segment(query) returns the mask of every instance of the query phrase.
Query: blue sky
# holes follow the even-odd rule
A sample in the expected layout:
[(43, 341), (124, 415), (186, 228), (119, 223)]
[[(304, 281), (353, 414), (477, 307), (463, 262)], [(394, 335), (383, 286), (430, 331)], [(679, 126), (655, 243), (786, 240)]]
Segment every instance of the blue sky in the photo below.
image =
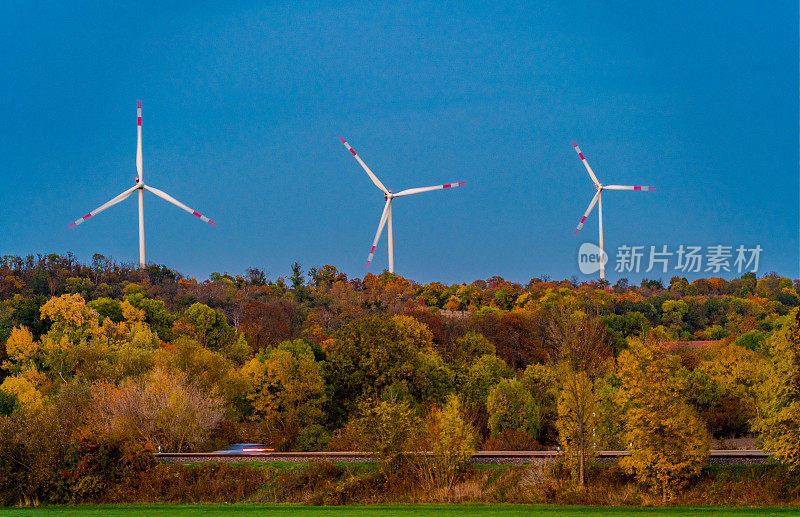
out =
[[(603, 195), (606, 250), (623, 245), (762, 245), (761, 270), (798, 278), (798, 191), (798, 2), (559, 2), (250, 3), (201, 1), (183, 4), (80, 2), (7, 2), (0, 5), (0, 63), (5, 75), (0, 83), (2, 176), (0, 254), (72, 252), (83, 261), (98, 253), (131, 263), (138, 259), (135, 197), (68, 231), (67, 224), (134, 184), (136, 100), (142, 98), (145, 181), (218, 221), (215, 229), (151, 195), (145, 195), (147, 258), (204, 280), (213, 271), (241, 273), (247, 267), (261, 267), (275, 280), (296, 260), (306, 267), (333, 264), (350, 275), (361, 276), (383, 205), (382, 196), (338, 139), (343, 135), (390, 190), (466, 180), (467, 187), (397, 199), (393, 204), (396, 272), (418, 281), (466, 282), (495, 275), (523, 283), (535, 276), (592, 278), (579, 273), (576, 256), (581, 242), (597, 240), (597, 212), (591, 214), (580, 237), (572, 232), (595, 191), (569, 141), (576, 139), (600, 180), (607, 184), (656, 184), (656, 192), (610, 192)], [(388, 265), (384, 233), (371, 270), (377, 273)], [(673, 276), (656, 272), (624, 275), (633, 278)], [(608, 270), (612, 283), (622, 275)]]

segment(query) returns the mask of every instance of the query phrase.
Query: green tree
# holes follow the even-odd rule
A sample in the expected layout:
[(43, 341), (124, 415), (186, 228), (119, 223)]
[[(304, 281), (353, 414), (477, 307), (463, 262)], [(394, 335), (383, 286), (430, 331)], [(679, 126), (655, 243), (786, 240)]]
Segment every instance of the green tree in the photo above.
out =
[(202, 303), (193, 303), (184, 313), (181, 320), (185, 321), (192, 330), (193, 337), (205, 346), (214, 350), (218, 350), (232, 342), (234, 338), (234, 330), (228, 325), (225, 317), (220, 311), (213, 309)]
[(488, 425), (492, 435), (496, 435), (504, 430), (508, 429), (525, 431), (535, 437), (538, 436), (540, 421), (539, 409), (534, 402), (530, 393), (518, 379), (502, 379), (489, 393), (486, 404), (488, 413)]
[(443, 399), (449, 373), (432, 345), (432, 336), (428, 328), (411, 317), (397, 316), (390, 318), (379, 316), (367, 316), (343, 324), (323, 346), (327, 354), (328, 383), (332, 391), (331, 414), (335, 423), (343, 421), (355, 410), (359, 402), (368, 399), (381, 399), (390, 398), (400, 390), (405, 390), (414, 402), (435, 402)]
[(103, 322), (107, 316), (113, 322), (118, 323), (123, 321), (123, 316), (121, 306), (121, 301), (109, 298), (98, 298), (87, 303), (87, 307), (93, 309), (98, 313), (99, 321)]
[(265, 350), (244, 366), (243, 370), (252, 383), (252, 390), (248, 397), (253, 407), (253, 419), (262, 422), (267, 428), (268, 437), (280, 447), (288, 448), (296, 445), (301, 434), (308, 428), (321, 422), (324, 416), (323, 407), (325, 386), (322, 367), (315, 359), (311, 346), (302, 340), (282, 342), (277, 348)]
[(304, 273), (301, 266), (297, 261), (291, 266), (292, 274), (290, 280), (292, 284), (292, 288), (296, 290), (304, 286), (305, 282), (304, 277)]
[(555, 441), (557, 437), (557, 430), (555, 426), (557, 421), (558, 413), (557, 405), (559, 396), (559, 388), (556, 372), (549, 366), (541, 364), (531, 364), (525, 370), (521, 378), (522, 383), (531, 394), (536, 405), (540, 410), (539, 441), (543, 443)]
[(493, 356), (496, 351), (494, 345), (480, 333), (471, 331), (456, 340), (452, 360), (457, 364), (467, 367), (480, 357), (488, 354)]
[(486, 422), (486, 401), (491, 389), (502, 380), (513, 376), (513, 371), (502, 359), (492, 354), (485, 354), (474, 361), (460, 381), (464, 407), (474, 424), (482, 428)]
[(16, 395), (7, 391), (3, 389), (0, 389), (0, 417), (10, 415), (20, 406), (19, 401)]
[(164, 341), (170, 341), (173, 339), (172, 326), (176, 318), (167, 309), (164, 301), (145, 297), (141, 286), (134, 284), (130, 284), (124, 289), (125, 294), (124, 299), (137, 308), (145, 311), (145, 321), (157, 334), (160, 339)]

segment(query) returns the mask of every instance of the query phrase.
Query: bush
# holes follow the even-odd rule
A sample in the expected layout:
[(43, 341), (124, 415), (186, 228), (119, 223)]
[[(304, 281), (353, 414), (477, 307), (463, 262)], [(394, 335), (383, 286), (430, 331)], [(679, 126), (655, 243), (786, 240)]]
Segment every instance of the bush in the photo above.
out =
[(486, 439), (481, 446), (481, 450), (488, 451), (536, 451), (545, 449), (536, 439), (533, 435), (523, 430), (510, 429), (506, 429), (495, 435)]
[(189, 467), (176, 464), (156, 464), (150, 469), (132, 472), (111, 490), (107, 494), (104, 502), (123, 503), (156, 502), (174, 503), (229, 502), (241, 501), (255, 493), (273, 474), (272, 470), (240, 465), (231, 465), (224, 463), (214, 463)]
[(405, 464), (407, 458), (406, 451), (410, 450), (412, 441), (420, 422), (407, 402), (382, 401), (376, 404), (372, 400), (368, 400), (362, 405), (361, 416), (355, 423), (356, 434), (360, 437), (361, 450), (374, 453), (374, 459), (380, 471), (384, 476), (389, 477)]
[(90, 431), (81, 431), (79, 435), (66, 449), (60, 471), (62, 476), (59, 481), (58, 500), (65, 502), (76, 503), (102, 500), (105, 493), (114, 487), (124, 479), (147, 471), (156, 464), (152, 450), (143, 447), (141, 443), (133, 440), (123, 440), (107, 436), (100, 436)]

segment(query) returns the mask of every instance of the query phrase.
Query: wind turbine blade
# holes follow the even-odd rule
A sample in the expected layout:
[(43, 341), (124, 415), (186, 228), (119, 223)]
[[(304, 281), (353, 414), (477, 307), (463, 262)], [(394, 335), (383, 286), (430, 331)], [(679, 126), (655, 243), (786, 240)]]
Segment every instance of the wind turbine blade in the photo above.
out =
[(645, 191), (655, 191), (655, 186), (632, 186), (612, 185), (602, 187), (605, 189), (612, 190), (624, 190)]
[(397, 193), (393, 195), (396, 197), (408, 195), (440, 189), (444, 189), (463, 186), (465, 185), (465, 182), (456, 182), (447, 184), (427, 187), (407, 189)]
[(137, 100), (137, 145), (136, 164), (139, 180), (140, 182), (143, 181), (142, 174), (142, 127), (141, 129), (142, 111), (141, 100)]
[(87, 220), (91, 217), (120, 202), (128, 198), (139, 186), (134, 186), (115, 197), (109, 201), (70, 224), (68, 228), (73, 228)]
[(388, 189), (384, 186), (373, 172), (369, 168), (357, 154), (353, 148), (349, 145), (343, 137), (340, 137), (340, 139), (344, 145), (353, 155), (366, 172), (375, 185), (385, 193), (387, 194), (389, 193)]
[(213, 226), (216, 226), (216, 223), (205, 216), (195, 211), (164, 192), (158, 189), (145, 185), (144, 188), (149, 191), (156, 195), (180, 208), (189, 213), (199, 218), (203, 221)]
[(388, 217), (390, 204), (391, 204), (391, 199), (388, 199), (385, 205), (380, 221), (378, 228), (369, 253), (367, 262), (365, 267), (369, 267), (373, 259), (375, 250), (380, 236), (385, 225)]
[(578, 234), (582, 228), (588, 216), (597, 202), (601, 193), (599, 189), (591, 201), (585, 213), (574, 232), (576, 234)]
[(592, 180), (596, 186), (600, 186), (600, 184), (587, 161), (581, 151), (576, 142), (572, 140), (572, 144), (586, 168)]

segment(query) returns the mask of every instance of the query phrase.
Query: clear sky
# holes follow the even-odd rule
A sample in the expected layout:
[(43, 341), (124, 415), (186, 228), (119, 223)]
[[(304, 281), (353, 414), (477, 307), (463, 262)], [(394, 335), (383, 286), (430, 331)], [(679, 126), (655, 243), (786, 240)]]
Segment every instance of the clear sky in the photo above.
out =
[[(126, 262), (138, 261), (135, 196), (70, 231), (66, 225), (129, 187), (135, 178), (136, 99), (143, 99), (144, 179), (219, 223), (214, 229), (150, 194), (145, 195), (147, 258), (203, 280), (213, 271), (241, 273), (248, 267), (262, 267), (272, 279), (286, 274), (295, 260), (307, 267), (331, 264), (351, 275), (360, 275), (385, 201), (338, 139), (343, 135), (390, 190), (466, 180), (467, 187), (401, 198), (394, 201), (395, 271), (417, 281), (466, 282), (495, 275), (523, 283), (535, 276), (592, 278), (577, 270), (579, 244), (597, 240), (597, 212), (592, 213), (579, 237), (572, 232), (595, 191), (569, 141), (575, 138), (603, 183), (657, 185), (656, 192), (609, 192), (603, 195), (606, 248), (613, 254), (618, 245), (762, 246), (760, 274), (771, 270), (797, 279), (800, 217), (798, 206), (798, 3), (794, 1), (748, 2), (392, 2), (388, 3), (278, 2), (126, 2), (3, 2), (0, 6), (0, 102), (5, 122), (0, 130), (2, 254), (69, 252), (87, 262), (95, 252)], [(371, 269), (376, 274), (388, 265), (384, 233)], [(623, 275), (669, 279), (673, 272)], [(623, 274), (607, 271), (612, 283)]]

